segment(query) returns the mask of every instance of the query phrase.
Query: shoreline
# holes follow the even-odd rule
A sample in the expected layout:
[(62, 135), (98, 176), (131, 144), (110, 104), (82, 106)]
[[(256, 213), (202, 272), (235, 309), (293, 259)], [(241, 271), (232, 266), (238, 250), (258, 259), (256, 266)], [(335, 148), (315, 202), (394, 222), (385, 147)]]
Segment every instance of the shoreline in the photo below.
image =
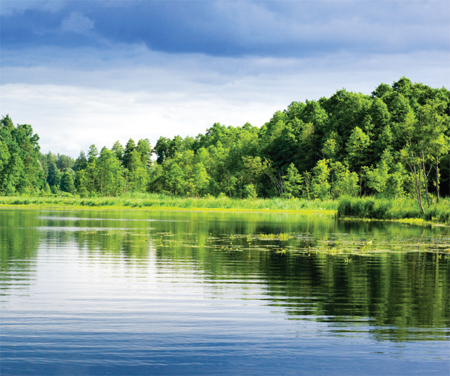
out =
[(439, 207), (427, 208), (427, 214), (422, 216), (418, 210), (413, 207), (411, 199), (390, 200), (371, 197), (363, 198), (346, 198), (324, 201), (304, 199), (294, 199), (290, 200), (281, 198), (265, 199), (233, 199), (225, 197), (213, 198), (176, 197), (154, 194), (140, 195), (135, 196), (90, 198), (45, 196), (47, 197), (19, 196), (14, 197), (8, 196), (0, 197), (0, 210), (14, 209), (19, 210), (43, 210), (47, 209), (61, 211), (68, 210), (87, 210), (150, 211), (195, 212), (224, 213), (263, 214), (282, 214), (333, 217), (346, 221), (366, 221), (393, 222), (410, 225), (449, 227), (448, 213), (449, 200), (445, 199)]
[(366, 218), (354, 217), (344, 216), (337, 218), (344, 221), (352, 221), (375, 222), (390, 222), (408, 225), (426, 226), (433, 227), (450, 227), (450, 225), (445, 223), (429, 221), (425, 220), (421, 218), (413, 218), (391, 219), (386, 219)]
[(0, 204), (0, 210), (9, 209), (15, 209), (24, 210), (28, 209), (37, 210), (44, 209), (67, 210), (90, 210), (94, 211), (113, 210), (140, 211), (167, 211), (190, 212), (212, 212), (235, 213), (244, 213), (249, 214), (253, 213), (266, 214), (303, 214), (314, 215), (319, 214), (327, 216), (334, 216), (337, 214), (337, 210), (327, 210), (317, 209), (313, 210), (309, 209), (295, 209), (291, 210), (287, 209), (256, 209), (234, 208), (219, 208), (197, 207), (186, 208), (171, 206), (125, 206), (103, 205), (99, 206), (81, 205), (77, 205), (33, 204), (26, 204), (10, 205)]
[(307, 216), (318, 215), (329, 217), (335, 216), (338, 220), (349, 221), (376, 222), (389, 222), (410, 225), (438, 227), (450, 227), (450, 225), (444, 223), (429, 221), (419, 218), (386, 219), (366, 218), (346, 216), (337, 217), (338, 210), (312, 209), (297, 209), (293, 210), (283, 209), (256, 209), (234, 208), (219, 208), (197, 207), (186, 208), (171, 206), (132, 206), (100, 205), (96, 206), (86, 205), (69, 205), (47, 204), (0, 204), (0, 210), (6, 210), (10, 209), (17, 210), (41, 210), (48, 209), (58, 211), (110, 211), (118, 210), (121, 211), (134, 211), (153, 212), (157, 211), (176, 212), (194, 212), (217, 213), (240, 214), (290, 214), (295, 215), (302, 214)]

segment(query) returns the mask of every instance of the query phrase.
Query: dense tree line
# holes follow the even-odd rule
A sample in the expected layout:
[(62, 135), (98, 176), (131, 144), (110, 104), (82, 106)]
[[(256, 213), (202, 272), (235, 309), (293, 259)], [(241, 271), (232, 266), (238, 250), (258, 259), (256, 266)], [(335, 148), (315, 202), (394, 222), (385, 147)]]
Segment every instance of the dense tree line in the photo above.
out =
[(86, 155), (82, 152), (76, 161), (67, 156), (39, 153), (38, 138), (27, 124), (14, 127), (9, 117), (3, 117), (0, 141), (0, 193), (8, 195), (28, 190), (77, 193), (83, 196), (91, 195), (115, 196), (134, 191), (142, 192), (146, 191), (188, 196), (225, 195), (232, 197), (304, 197), (314, 199), (336, 198), (343, 195), (377, 195), (391, 197), (414, 195), (420, 205), (450, 191), (450, 93), (446, 88), (434, 89), (420, 83), (414, 84), (406, 77), (391, 85), (381, 84), (369, 95), (339, 90), (333, 96), (315, 101), (292, 102), (285, 111), (277, 111), (260, 129), (247, 123), (241, 127), (226, 126), (216, 123), (204, 133), (194, 138), (176, 136), (172, 139), (161, 137), (153, 149), (146, 138), (135, 143), (131, 138), (124, 148), (118, 141), (109, 149), (105, 147), (99, 152), (93, 144)]
[(1, 118), (0, 125), (0, 193), (4, 195), (13, 195), (18, 192), (32, 192), (38, 190), (42, 190), (46, 188), (45, 179), (45, 173), (39, 160), (40, 156), (39, 137), (34, 134), (30, 125), (19, 125), (16, 127), (8, 116)]

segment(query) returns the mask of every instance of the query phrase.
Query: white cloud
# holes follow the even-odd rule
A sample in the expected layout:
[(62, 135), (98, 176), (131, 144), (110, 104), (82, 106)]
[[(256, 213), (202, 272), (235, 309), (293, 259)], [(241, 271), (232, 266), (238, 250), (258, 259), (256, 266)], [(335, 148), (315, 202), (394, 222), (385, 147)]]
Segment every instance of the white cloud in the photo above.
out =
[(172, 137), (176, 134), (196, 136), (217, 121), (227, 124), (243, 125), (247, 120), (255, 122), (260, 125), (270, 117), (273, 111), (264, 103), (245, 103), (245, 106), (218, 98), (205, 99), (188, 93), (163, 93), (151, 94), (143, 92), (127, 92), (67, 86), (8, 84), (2, 86), (2, 93), (9, 93), (1, 99), (2, 108), (6, 108), (14, 123), (31, 123), (35, 132), (39, 134), (42, 152), (52, 151), (76, 156), (81, 149), (86, 150), (90, 144), (94, 143), (100, 148), (104, 146), (111, 147), (114, 141), (119, 140), (124, 144), (129, 139), (149, 138), (153, 145), (160, 136)]
[(61, 25), (61, 31), (65, 32), (85, 33), (90, 30), (94, 28), (94, 21), (85, 16), (81, 13), (76, 11), (71, 13), (68, 17), (62, 20)]
[[(249, 122), (259, 127), (269, 119), (275, 111), (285, 109), (293, 100), (318, 99), (323, 96), (328, 97), (341, 88), (368, 94), (382, 82), (390, 84), (403, 76), (434, 87), (450, 86), (449, 57), (448, 53), (418, 53), (412, 54), (359, 56), (344, 54), (307, 59), (245, 58), (224, 58), (199, 55), (172, 55), (152, 52), (138, 45), (131, 48), (117, 48), (112, 52), (87, 49), (73, 50), (64, 54), (58, 50), (26, 50), (6, 53), (2, 70), (2, 83), (0, 90), (1, 115), (9, 114), (14, 122), (31, 124), (41, 138), (42, 151), (75, 155), (93, 143), (99, 147), (110, 146), (118, 139), (124, 143), (129, 139), (149, 138), (153, 145), (160, 136), (172, 137), (177, 134), (194, 136), (203, 132), (215, 122), (237, 126)], [(33, 66), (19, 66), (21, 61), (34, 62)]]
[(42, 10), (51, 12), (55, 12), (60, 10), (64, 8), (68, 1), (64, 0), (2, 0), (0, 3), (0, 15), (5, 16), (9, 16), (15, 14), (24, 12), (25, 10), (34, 9)]

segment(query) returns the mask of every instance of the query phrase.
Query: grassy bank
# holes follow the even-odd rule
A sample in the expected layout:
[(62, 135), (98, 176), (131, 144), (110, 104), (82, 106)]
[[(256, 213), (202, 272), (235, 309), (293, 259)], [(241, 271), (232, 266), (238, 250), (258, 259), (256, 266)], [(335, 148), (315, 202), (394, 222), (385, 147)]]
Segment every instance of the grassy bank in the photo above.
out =
[(213, 198), (215, 197), (203, 198), (174, 197), (157, 194), (135, 194), (124, 197), (89, 198), (69, 197), (57, 197), (53, 196), (43, 197), (0, 197), (0, 207), (49, 207), (66, 208), (119, 209), (171, 210), (198, 210), (221, 211), (243, 211), (300, 212), (319, 212), (323, 214), (333, 215), (336, 213), (337, 201), (315, 201), (303, 199), (295, 199), (291, 200), (283, 199), (231, 199), (227, 197)]
[(435, 204), (428, 207), (424, 204), (425, 213), (422, 213), (417, 201), (411, 198), (389, 199), (381, 199), (370, 197), (365, 198), (346, 198), (340, 199), (337, 208), (339, 217), (350, 217), (385, 220), (396, 220), (419, 219), (424, 221), (435, 222), (450, 224), (450, 198), (441, 199), (439, 204)]
[(422, 213), (416, 201), (412, 198), (390, 199), (381, 199), (372, 197), (362, 198), (346, 198), (324, 201), (301, 199), (283, 199), (279, 198), (267, 199), (231, 199), (227, 197), (216, 198), (212, 197), (205, 198), (175, 197), (157, 194), (144, 194), (140, 193), (121, 197), (88, 198), (51, 196), (43, 197), (0, 197), (0, 207), (78, 209), (105, 209), (166, 210), (206, 211), (255, 212), (284, 212), (319, 213), (329, 215), (333, 215), (337, 213), (340, 218), (347, 217), (365, 219), (390, 220), (404, 221), (410, 223), (415, 221), (419, 224), (424, 221), (450, 224), (450, 198), (442, 199), (440, 203), (433, 205), (429, 208), (425, 206), (425, 214)]

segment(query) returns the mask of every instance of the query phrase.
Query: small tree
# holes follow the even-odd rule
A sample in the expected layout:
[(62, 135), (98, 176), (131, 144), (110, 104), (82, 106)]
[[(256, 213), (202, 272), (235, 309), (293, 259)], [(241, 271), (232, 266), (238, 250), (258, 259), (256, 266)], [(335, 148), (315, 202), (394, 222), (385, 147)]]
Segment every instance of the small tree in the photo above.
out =
[(193, 178), (195, 186), (195, 190), (201, 195), (203, 194), (205, 189), (208, 185), (210, 179), (207, 172), (205, 167), (204, 167), (203, 163), (198, 163), (194, 165)]
[[(438, 101), (436, 102), (430, 102), (423, 106), (421, 110), (420, 124), (422, 132), (421, 143), (421, 152), (423, 173), (426, 179), (432, 168), (429, 168), (428, 173), (424, 163), (429, 162), (430, 166), (435, 168), (435, 181), (437, 200), (439, 203), (439, 191), (440, 179), (439, 166), (441, 158), (445, 155), (449, 153), (450, 147), (450, 140), (445, 134), (449, 127), (449, 116), (445, 112), (448, 104)], [(428, 198), (428, 191), (427, 193), (427, 200)]]
[(244, 186), (244, 194), (245, 198), (253, 199), (257, 198), (257, 194), (255, 186), (252, 184), (248, 184)]
[(387, 196), (390, 196), (396, 198), (404, 196), (404, 185), (406, 178), (406, 172), (402, 164), (399, 161), (394, 167), (388, 179), (385, 192)]
[(392, 158), (390, 153), (387, 148), (383, 153), (380, 161), (375, 169), (371, 168), (367, 170), (366, 175), (368, 183), (369, 188), (377, 193), (382, 194), (386, 191), (390, 175), (389, 173), (390, 167), (391, 162), (392, 164)]
[(141, 159), (139, 152), (136, 149), (131, 152), (130, 157), (128, 171), (126, 178), (127, 180), (128, 190), (138, 192), (145, 191), (148, 181), (148, 174), (146, 166), (146, 162)]
[(330, 189), (331, 187), (328, 181), (330, 173), (328, 164), (328, 160), (324, 159), (319, 161), (312, 171), (313, 179), (312, 177), (311, 189), (313, 194), (315, 198), (318, 198), (322, 200), (329, 198), (330, 194)]
[(101, 151), (100, 155), (98, 159), (97, 170), (98, 181), (100, 192), (102, 196), (117, 196), (122, 190), (124, 182), (123, 175), (123, 169), (117, 157), (116, 153), (104, 147)]
[(352, 166), (355, 168), (362, 165), (366, 162), (366, 156), (365, 154), (370, 145), (370, 140), (369, 136), (364, 133), (363, 130), (356, 126), (349, 138), (347, 146), (348, 155)]
[(187, 181), (185, 177), (184, 173), (180, 166), (174, 161), (168, 160), (164, 162), (164, 166), (165, 170), (164, 175), (166, 185), (168, 189), (172, 195), (181, 195), (185, 193), (185, 188)]
[(349, 172), (348, 166), (344, 165), (339, 162), (337, 162), (331, 165), (334, 172), (334, 181), (332, 187), (332, 193), (334, 198), (341, 196), (357, 196), (359, 189), (358, 183), (359, 179), (357, 172)]
[(283, 176), (284, 180), (283, 188), (284, 192), (283, 194), (290, 199), (292, 197), (299, 197), (302, 189), (303, 183), (303, 177), (299, 173), (297, 169), (293, 163), (291, 163), (287, 170), (286, 176)]
[(60, 187), (61, 191), (71, 193), (71, 194), (75, 193), (75, 187), (73, 178), (72, 174), (68, 171), (66, 170), (63, 174), (61, 180)]

